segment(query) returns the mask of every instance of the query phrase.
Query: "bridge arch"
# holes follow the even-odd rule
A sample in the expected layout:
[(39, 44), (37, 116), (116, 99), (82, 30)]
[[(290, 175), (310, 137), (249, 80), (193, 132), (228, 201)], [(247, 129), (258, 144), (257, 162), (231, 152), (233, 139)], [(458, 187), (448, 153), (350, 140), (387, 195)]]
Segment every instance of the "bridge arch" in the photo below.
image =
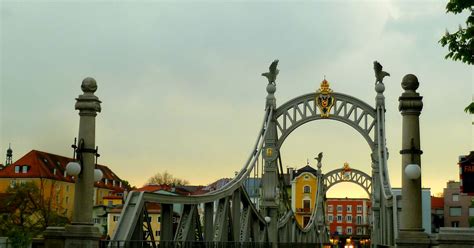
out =
[(368, 104), (354, 97), (342, 93), (332, 92), (331, 94), (334, 98), (334, 104), (328, 117), (321, 117), (321, 112), (315, 104), (317, 93), (306, 94), (293, 99), (287, 102), (276, 109), (275, 116), (277, 131), (277, 147), (280, 148), (287, 137), (292, 132), (300, 126), (310, 121), (322, 119), (327, 119), (339, 121), (349, 125), (360, 133), (367, 142), (373, 152), (375, 149), (375, 140), (376, 114), (376, 110)]
[(367, 193), (371, 200), (372, 190), (372, 178), (367, 174), (359, 170), (351, 168), (349, 171), (345, 171), (341, 168), (342, 169), (337, 169), (329, 172), (324, 175), (322, 179), (325, 187), (323, 195), (333, 186), (339, 183), (347, 182), (354, 183), (362, 187)]

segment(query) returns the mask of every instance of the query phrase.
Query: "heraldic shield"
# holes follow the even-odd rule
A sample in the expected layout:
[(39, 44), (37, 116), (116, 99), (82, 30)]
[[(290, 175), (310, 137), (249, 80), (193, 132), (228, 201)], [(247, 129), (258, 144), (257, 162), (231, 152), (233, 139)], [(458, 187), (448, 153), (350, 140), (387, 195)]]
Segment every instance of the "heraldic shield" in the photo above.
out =
[(332, 108), (334, 104), (335, 100), (335, 98), (331, 95), (332, 91), (329, 87), (329, 82), (325, 79), (324, 79), (321, 84), (320, 89), (317, 89), (315, 102), (319, 109), (321, 113), (321, 117), (325, 118), (329, 117), (330, 111)]

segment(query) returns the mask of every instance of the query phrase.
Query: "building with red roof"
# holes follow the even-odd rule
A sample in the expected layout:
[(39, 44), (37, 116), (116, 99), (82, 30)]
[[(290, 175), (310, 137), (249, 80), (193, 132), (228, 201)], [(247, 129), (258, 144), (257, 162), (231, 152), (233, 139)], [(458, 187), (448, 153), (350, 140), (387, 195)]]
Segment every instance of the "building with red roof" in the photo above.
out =
[[(73, 160), (71, 158), (40, 151), (36, 150), (32, 150), (13, 163), (5, 165), (0, 171), (0, 193), (6, 192), (9, 187), (14, 187), (18, 184), (29, 182), (34, 182), (38, 187), (45, 200), (51, 204), (51, 209), (55, 210), (58, 214), (71, 218), (74, 204), (74, 200), (75, 180), (73, 176), (67, 175), (66, 165)], [(101, 170), (103, 174), (103, 178), (99, 181), (95, 183), (93, 200), (96, 206), (101, 204), (104, 196), (114, 195), (123, 197), (125, 191), (129, 190), (122, 184), (122, 180), (109, 168), (103, 165), (97, 165), (97, 168)]]

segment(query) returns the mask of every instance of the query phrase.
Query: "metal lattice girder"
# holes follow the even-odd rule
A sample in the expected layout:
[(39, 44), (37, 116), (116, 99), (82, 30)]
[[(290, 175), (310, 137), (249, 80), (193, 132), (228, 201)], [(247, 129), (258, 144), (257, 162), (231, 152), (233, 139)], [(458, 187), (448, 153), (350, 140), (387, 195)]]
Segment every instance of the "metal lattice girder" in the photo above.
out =
[(344, 182), (349, 182), (354, 183), (359, 185), (366, 191), (370, 198), (371, 194), (372, 182), (372, 177), (365, 173), (361, 171), (356, 169), (352, 169), (344, 174), (343, 169), (337, 169), (324, 174), (323, 180), (325, 187), (325, 191), (329, 190), (333, 185)]
[[(138, 236), (133, 234), (138, 230), (142, 230), (142, 221), (141, 221), (144, 204), (143, 198), (144, 192), (132, 192), (128, 196), (126, 202), (124, 206), (116, 228), (112, 236), (112, 240), (128, 240), (132, 239), (132, 236)], [(141, 237), (137, 238), (141, 240)]]
[(227, 241), (228, 239), (229, 217), (228, 219), (229, 205), (229, 199), (227, 196), (226, 198), (220, 199), (218, 203), (217, 210), (215, 214), (214, 238), (214, 241), (218, 242)]
[(275, 117), (277, 120), (277, 125), (279, 133), (277, 147), (281, 147), (284, 141), (289, 134), (298, 127), (312, 120), (327, 119), (337, 120), (345, 123), (351, 126), (355, 129), (365, 138), (372, 150), (374, 150), (375, 145), (374, 136), (374, 128), (376, 125), (376, 110), (365, 102), (351, 96), (340, 93), (334, 92), (330, 94), (336, 99), (330, 115), (326, 118), (321, 116), (319, 110), (315, 105), (316, 93), (307, 94), (293, 99), (282, 105), (276, 109)]
[(185, 241), (202, 240), (200, 230), (200, 223), (198, 223), (199, 218), (198, 214), (197, 205), (184, 205), (183, 209), (174, 240), (177, 241)]

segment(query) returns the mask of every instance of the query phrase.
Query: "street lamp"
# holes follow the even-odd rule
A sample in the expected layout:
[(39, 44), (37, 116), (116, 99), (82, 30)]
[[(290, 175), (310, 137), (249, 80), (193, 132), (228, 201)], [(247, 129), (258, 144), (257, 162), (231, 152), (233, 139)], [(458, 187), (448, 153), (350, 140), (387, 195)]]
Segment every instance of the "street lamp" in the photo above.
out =
[[(79, 142), (79, 145), (75, 145), (77, 140), (75, 137), (74, 142), (74, 144), (70, 146), (72, 147), (74, 151), (73, 156), (73, 161), (69, 162), (66, 167), (66, 171), (68, 175), (71, 175), (76, 177), (80, 174), (82, 170), (83, 158), (83, 152), (88, 152), (93, 153), (96, 158), (95, 165), (97, 167), (97, 160), (100, 155), (98, 152), (98, 147), (95, 148), (97, 149), (88, 149), (84, 148), (84, 141), (82, 138)], [(96, 168), (95, 167), (94, 174), (94, 182), (98, 182), (102, 179), (103, 175), (102, 171), (100, 169)]]

